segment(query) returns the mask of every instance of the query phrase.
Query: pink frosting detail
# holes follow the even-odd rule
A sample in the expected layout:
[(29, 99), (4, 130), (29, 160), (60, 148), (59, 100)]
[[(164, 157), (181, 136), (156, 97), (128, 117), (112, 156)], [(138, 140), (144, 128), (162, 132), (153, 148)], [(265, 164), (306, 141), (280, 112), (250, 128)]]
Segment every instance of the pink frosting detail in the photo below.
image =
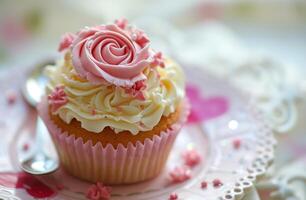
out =
[(133, 30), (131, 34), (132, 34), (132, 39), (136, 42), (142, 47), (146, 46), (150, 41), (146, 34), (141, 30), (135, 29), (137, 30)]
[(69, 48), (74, 40), (76, 36), (74, 34), (70, 33), (65, 33), (61, 38), (60, 45), (59, 43), (58, 51), (60, 51), (60, 52), (64, 50)]
[(153, 62), (151, 64), (152, 67), (161, 66), (161, 67), (165, 67), (165, 65), (163, 57), (161, 52), (157, 52), (153, 57)]
[(115, 24), (120, 28), (122, 29), (126, 29), (126, 28), (128, 24), (128, 20), (125, 18), (122, 18), (115, 20)]
[(195, 149), (190, 149), (192, 150), (187, 150), (187, 151), (183, 153), (183, 157), (185, 164), (186, 165), (190, 167), (193, 167), (199, 164), (201, 160), (201, 156), (200, 155)]
[(169, 200), (177, 200), (178, 199), (178, 195), (175, 193), (171, 193), (169, 197)]
[(147, 86), (146, 87), (145, 81), (138, 81), (130, 88), (126, 88), (125, 91), (126, 93), (131, 95), (137, 99), (140, 100), (145, 100), (145, 95), (144, 97), (143, 91)]
[(176, 167), (171, 171), (170, 172), (170, 176), (172, 183), (180, 183), (185, 181), (191, 178), (191, 173), (190, 169), (184, 166), (182, 167)]
[(65, 105), (68, 101), (66, 94), (64, 90), (64, 86), (57, 86), (53, 92), (48, 96), (48, 101), (51, 106), (51, 111), (54, 112), (58, 110), (61, 106)]
[(118, 86), (127, 87), (131, 87), (138, 81), (147, 79), (142, 72), (152, 61), (152, 56), (149, 50), (149, 42), (144, 47), (132, 40), (128, 31), (123, 30), (114, 24), (109, 25), (103, 25), (91, 28), (83, 29), (77, 34), (76, 38), (72, 44), (72, 62), (78, 74), (94, 84), (105, 84), (106, 82)]
[(102, 183), (99, 182), (95, 184), (90, 186), (87, 191), (86, 197), (91, 200), (106, 200), (110, 199), (111, 195), (111, 187), (104, 186)]

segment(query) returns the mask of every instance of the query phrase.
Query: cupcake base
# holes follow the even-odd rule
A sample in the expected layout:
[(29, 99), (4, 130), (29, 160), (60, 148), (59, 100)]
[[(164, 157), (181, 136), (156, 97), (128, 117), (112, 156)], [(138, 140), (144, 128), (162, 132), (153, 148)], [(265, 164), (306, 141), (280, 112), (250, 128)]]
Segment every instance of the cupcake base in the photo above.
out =
[(99, 142), (95, 144), (90, 140), (86, 141), (85, 144), (81, 137), (76, 138), (74, 135), (61, 130), (51, 119), (49, 115), (47, 99), (43, 98), (42, 102), (38, 106), (39, 114), (45, 123), (50, 133), (57, 150), (61, 163), (66, 171), (70, 174), (81, 179), (92, 182), (102, 182), (110, 185), (135, 183), (151, 179), (157, 176), (162, 170), (166, 163), (167, 159), (176, 137), (186, 120), (189, 113), (189, 106), (187, 101), (183, 101), (179, 120), (168, 128), (167, 130), (163, 131), (158, 135), (154, 135), (152, 139), (145, 139), (144, 142), (136, 142), (136, 144), (129, 143), (125, 146), (119, 143), (116, 148), (111, 143), (104, 146)]

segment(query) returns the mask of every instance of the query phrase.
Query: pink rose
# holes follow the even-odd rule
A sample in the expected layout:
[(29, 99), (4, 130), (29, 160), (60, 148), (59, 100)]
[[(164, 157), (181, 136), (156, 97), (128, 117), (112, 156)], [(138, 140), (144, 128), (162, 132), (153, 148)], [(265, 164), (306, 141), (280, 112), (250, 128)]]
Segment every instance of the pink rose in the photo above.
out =
[(126, 28), (125, 22), (121, 22), (122, 28), (115, 24), (107, 25), (103, 25), (91, 28), (86, 28), (78, 33), (71, 46), (72, 54), (72, 62), (78, 74), (82, 77), (95, 84), (106, 83), (124, 87), (131, 87), (138, 81), (146, 80), (146, 78), (142, 72), (146, 67), (150, 66), (153, 61), (154, 57), (152, 50), (149, 47), (149, 40), (143, 32), (136, 29)]

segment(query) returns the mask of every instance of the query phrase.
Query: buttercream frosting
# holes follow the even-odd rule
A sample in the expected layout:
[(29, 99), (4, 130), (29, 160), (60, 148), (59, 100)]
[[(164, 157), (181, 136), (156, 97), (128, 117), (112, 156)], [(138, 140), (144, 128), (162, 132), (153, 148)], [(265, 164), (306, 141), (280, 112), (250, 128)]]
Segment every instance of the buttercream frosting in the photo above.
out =
[(117, 133), (124, 131), (128, 131), (134, 134), (144, 131), (152, 130), (158, 123), (162, 116), (167, 116), (176, 110), (185, 93), (184, 80), (183, 74), (179, 66), (170, 59), (165, 59), (161, 52), (157, 52), (150, 48), (150, 40), (143, 31), (133, 26), (128, 25), (127, 19), (119, 19), (113, 24), (90, 27), (86, 27), (75, 34), (71, 33), (66, 33), (61, 39), (59, 47), (59, 52), (64, 52), (65, 56), (54, 66), (49, 66), (46, 71), (50, 79), (47, 89), (52, 113), (58, 115), (65, 123), (70, 123), (74, 119), (80, 122), (82, 127), (87, 130), (93, 132), (98, 133), (102, 132), (104, 128), (109, 127)]
[(101, 132), (106, 127), (110, 127), (117, 133), (127, 130), (134, 134), (144, 131), (152, 130), (154, 126), (158, 124), (162, 116), (166, 116), (175, 111), (185, 94), (185, 83), (183, 73), (181, 69), (176, 63), (169, 59), (165, 59), (165, 67), (146, 68), (143, 73), (146, 77), (146, 87), (143, 92), (144, 100), (136, 98), (132, 95), (126, 92), (125, 88), (113, 85), (93, 84), (85, 79), (80, 77), (73, 66), (71, 59), (71, 54), (67, 53), (64, 59), (57, 62), (56, 66), (47, 66), (46, 73), (50, 79), (47, 89), (47, 93), (51, 93), (58, 85), (63, 86), (68, 102), (56, 110), (53, 114), (58, 114), (61, 119), (67, 123), (74, 119), (78, 120), (83, 128), (89, 131), (97, 133)]

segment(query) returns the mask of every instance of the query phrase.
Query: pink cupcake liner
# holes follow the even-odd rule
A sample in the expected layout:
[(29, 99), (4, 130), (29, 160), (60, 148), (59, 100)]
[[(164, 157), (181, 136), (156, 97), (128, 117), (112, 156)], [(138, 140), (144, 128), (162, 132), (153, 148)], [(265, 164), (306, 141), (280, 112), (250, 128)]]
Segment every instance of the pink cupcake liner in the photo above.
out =
[(112, 144), (107, 144), (104, 148), (100, 142), (94, 145), (90, 140), (85, 143), (82, 138), (75, 138), (73, 134), (68, 135), (67, 132), (63, 132), (49, 117), (47, 98), (43, 98), (42, 102), (38, 106), (39, 114), (45, 123), (50, 133), (57, 150), (61, 162), (66, 171), (70, 174), (81, 179), (92, 182), (102, 182), (105, 184), (126, 184), (140, 182), (156, 177), (162, 170), (166, 163), (168, 156), (176, 137), (186, 120), (190, 110), (187, 100), (184, 101), (181, 116), (179, 120), (165, 131), (162, 132), (159, 136), (155, 135), (152, 139), (145, 139), (144, 143), (138, 142), (134, 145), (132, 143), (128, 143), (127, 148), (120, 144), (115, 149)]

